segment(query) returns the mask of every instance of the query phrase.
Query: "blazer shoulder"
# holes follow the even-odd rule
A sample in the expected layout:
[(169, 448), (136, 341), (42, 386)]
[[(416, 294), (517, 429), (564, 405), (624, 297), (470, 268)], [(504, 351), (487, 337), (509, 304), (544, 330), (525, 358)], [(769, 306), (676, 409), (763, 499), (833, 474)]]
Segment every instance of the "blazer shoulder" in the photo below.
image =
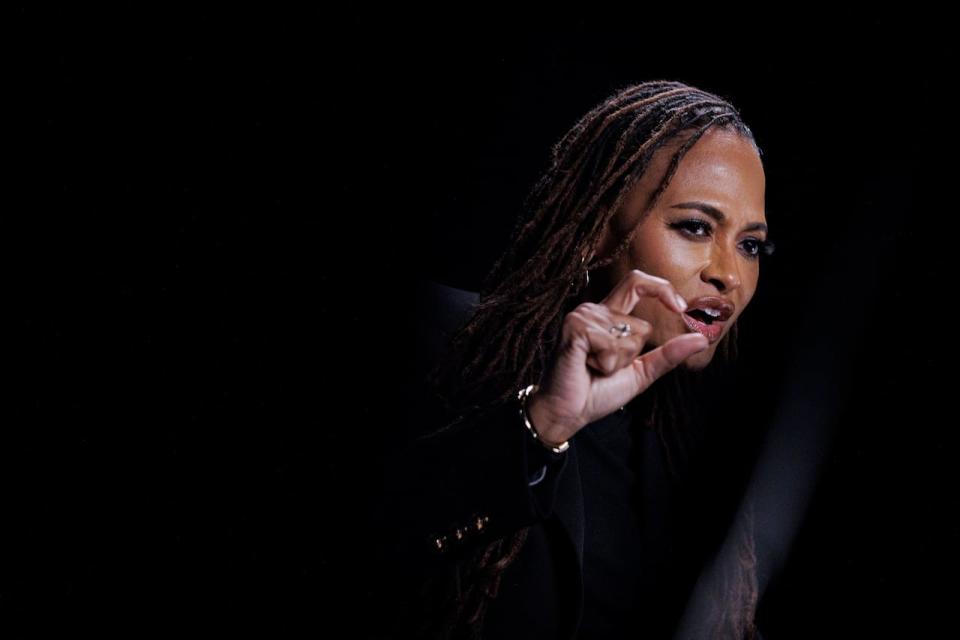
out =
[(479, 293), (448, 285), (432, 280), (422, 278), (417, 281), (412, 308), (414, 320), (412, 326), (416, 348), (415, 365), (416, 379), (422, 381), (427, 371), (437, 363), (457, 329), (467, 322), (474, 311), (479, 300)]
[(437, 355), (455, 331), (469, 319), (479, 301), (479, 293), (445, 284), (433, 280), (421, 278), (417, 281), (415, 307), (421, 339), (429, 348), (431, 354)]

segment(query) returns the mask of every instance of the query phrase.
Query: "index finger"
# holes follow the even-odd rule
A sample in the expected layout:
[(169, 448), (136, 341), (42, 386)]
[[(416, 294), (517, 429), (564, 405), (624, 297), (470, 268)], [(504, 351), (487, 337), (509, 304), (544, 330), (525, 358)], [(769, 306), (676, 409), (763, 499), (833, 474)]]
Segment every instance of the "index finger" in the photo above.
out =
[(642, 296), (653, 296), (658, 298), (670, 308), (678, 312), (683, 312), (687, 306), (686, 302), (669, 281), (663, 278), (648, 274), (638, 269), (634, 269), (621, 279), (601, 302), (612, 310), (629, 315)]

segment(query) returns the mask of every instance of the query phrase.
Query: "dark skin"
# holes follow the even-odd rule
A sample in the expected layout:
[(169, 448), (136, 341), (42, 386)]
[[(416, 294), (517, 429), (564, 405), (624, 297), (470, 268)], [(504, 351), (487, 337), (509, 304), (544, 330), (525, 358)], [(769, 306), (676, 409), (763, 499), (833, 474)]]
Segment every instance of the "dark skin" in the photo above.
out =
[[(590, 273), (590, 283), (577, 307), (564, 318), (560, 350), (540, 389), (528, 398), (529, 417), (546, 443), (562, 443), (588, 424), (617, 410), (677, 365), (700, 370), (711, 362), (718, 344), (689, 329), (683, 320), (684, 301), (704, 296), (720, 296), (734, 305), (733, 315), (724, 323), (722, 337), (743, 313), (758, 288), (760, 243), (766, 239), (765, 200), (765, 175), (759, 155), (749, 140), (723, 129), (708, 130), (686, 154), (660, 200), (639, 225), (630, 245), (613, 263)], [(634, 188), (615, 222), (616, 229), (608, 228), (598, 251), (605, 252), (635, 223), (665, 173), (678, 141), (654, 154), (651, 165)], [(721, 222), (699, 209), (675, 206), (695, 202), (709, 204), (724, 214)], [(618, 338), (609, 332), (609, 327), (624, 322), (631, 326), (632, 335)]]

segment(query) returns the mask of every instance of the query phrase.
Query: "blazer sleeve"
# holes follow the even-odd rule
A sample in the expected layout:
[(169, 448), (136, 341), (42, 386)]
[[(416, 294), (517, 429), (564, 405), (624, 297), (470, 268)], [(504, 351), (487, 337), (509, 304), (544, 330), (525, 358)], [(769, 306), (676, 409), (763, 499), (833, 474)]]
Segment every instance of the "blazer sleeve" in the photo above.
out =
[(379, 514), (386, 551), (393, 560), (420, 570), (452, 563), (491, 542), (550, 516), (557, 501), (559, 480), (567, 466), (567, 452), (554, 453), (535, 440), (525, 427), (521, 417), (519, 401), (515, 399), (475, 413), (455, 424), (453, 429), (417, 438), (398, 449), (385, 463)]

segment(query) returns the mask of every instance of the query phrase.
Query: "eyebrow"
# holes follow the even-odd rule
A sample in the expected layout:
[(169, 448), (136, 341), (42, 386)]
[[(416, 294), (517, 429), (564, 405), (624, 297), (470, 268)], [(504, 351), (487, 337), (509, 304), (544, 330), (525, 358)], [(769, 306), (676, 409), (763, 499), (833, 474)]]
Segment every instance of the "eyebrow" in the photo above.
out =
[[(724, 223), (726, 219), (725, 214), (719, 209), (707, 203), (696, 201), (691, 201), (674, 204), (669, 208), (697, 209), (713, 218), (719, 223)], [(748, 224), (744, 227), (743, 231), (751, 231), (756, 230), (768, 232), (768, 226), (760, 222), (756, 222)]]

